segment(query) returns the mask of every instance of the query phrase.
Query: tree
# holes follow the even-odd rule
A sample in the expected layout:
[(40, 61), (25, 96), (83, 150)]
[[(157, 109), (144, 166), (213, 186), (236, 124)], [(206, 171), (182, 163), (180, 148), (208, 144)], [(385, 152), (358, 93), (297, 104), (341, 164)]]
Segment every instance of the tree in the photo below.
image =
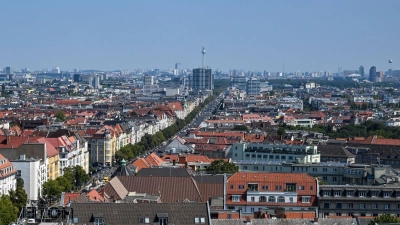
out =
[(43, 185), (43, 194), (47, 200), (51, 203), (52, 201), (52, 199), (60, 197), (63, 190), (63, 187), (59, 185), (57, 181), (55, 180), (47, 180)]
[(60, 176), (55, 179), (60, 187), (61, 187), (63, 192), (69, 192), (73, 190), (73, 183), (67, 178), (63, 176)]
[(233, 163), (227, 162), (223, 160), (214, 160), (207, 169), (207, 171), (213, 173), (218, 174), (227, 173), (231, 174), (237, 172), (238, 172), (238, 167)]
[(11, 190), (9, 191), (10, 199), (11, 200), (13, 205), (18, 208), (19, 211), (26, 206), (28, 199), (27, 195), (24, 189), (24, 182), (22, 178), (17, 178), (17, 181), (16, 190)]
[(13, 204), (8, 195), (2, 195), (0, 198), (0, 225), (6, 225), (11, 224), (11, 223), (16, 221), (18, 216), (18, 208), (15, 206)]
[(64, 174), (63, 176), (67, 178), (69, 181), (69, 182), (73, 184), (75, 188), (80, 188), (82, 185), (90, 180), (90, 177), (86, 172), (81, 166), (77, 166), (73, 167), (68, 167), (64, 169)]
[(399, 223), (400, 221), (400, 219), (395, 216), (392, 216), (388, 214), (385, 214), (380, 216), (373, 218), (375, 219), (371, 221), (367, 224), (370, 225), (375, 225), (377, 223)]
[(285, 129), (283, 127), (279, 127), (277, 133), (279, 136), (284, 136), (286, 133)]
[(231, 130), (238, 131), (246, 131), (247, 133), (248, 129), (247, 126), (243, 125), (237, 125)]
[(56, 118), (56, 122), (64, 122), (66, 118), (66, 117), (65, 113), (61, 110), (60, 110), (53, 116)]

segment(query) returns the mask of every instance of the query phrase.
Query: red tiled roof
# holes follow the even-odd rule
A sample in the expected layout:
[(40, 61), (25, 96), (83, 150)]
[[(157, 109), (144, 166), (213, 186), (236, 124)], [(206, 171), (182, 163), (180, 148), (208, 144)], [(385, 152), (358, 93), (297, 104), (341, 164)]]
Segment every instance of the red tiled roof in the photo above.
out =
[(163, 162), (163, 161), (159, 156), (154, 153), (152, 153), (145, 158), (145, 159), (148, 163), (149, 165), (154, 166), (160, 166)]

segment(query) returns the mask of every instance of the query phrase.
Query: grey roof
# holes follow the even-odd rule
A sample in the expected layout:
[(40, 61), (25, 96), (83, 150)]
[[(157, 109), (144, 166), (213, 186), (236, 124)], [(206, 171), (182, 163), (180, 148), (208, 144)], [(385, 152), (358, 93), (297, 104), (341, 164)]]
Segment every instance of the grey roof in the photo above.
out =
[(183, 168), (174, 168), (168, 167), (170, 168), (144, 168), (138, 171), (137, 176), (160, 176), (179, 177), (184, 177), (189, 176), (189, 174), (187, 170)]
[(207, 175), (193, 175), (193, 179), (198, 183), (208, 183), (223, 184), (224, 182), (224, 176), (222, 175), (211, 175), (205, 174)]
[(355, 157), (355, 155), (351, 153), (341, 145), (319, 145), (318, 147), (318, 151), (320, 151), (321, 157), (327, 157), (331, 156), (338, 157)]
[(116, 176), (134, 176), (134, 172), (130, 169), (129, 168), (128, 166), (119, 166), (114, 172), (111, 176), (111, 178), (115, 177)]
[(186, 225), (195, 224), (195, 217), (201, 218), (205, 218), (205, 223), (201, 223), (204, 224), (209, 225), (208, 208), (207, 203), (95, 203), (97, 204), (89, 203), (72, 203), (71, 207), (73, 210), (73, 218), (78, 218), (78, 223), (74, 224), (93, 224), (94, 215), (102, 214), (105, 224), (112, 225), (139, 224), (139, 218), (149, 218), (151, 224), (157, 223), (159, 218), (168, 216), (168, 224), (181, 225)]
[[(245, 223), (244, 221), (237, 219), (213, 219), (212, 222), (213, 225), (241, 225), (245, 224), (250, 225), (304, 225), (314, 225), (314, 221), (311, 219), (252, 219), (249, 223)], [(319, 218), (318, 221), (318, 225), (330, 225), (334, 224), (347, 225), (353, 225), (357, 224), (357, 223), (356, 219), (352, 218)]]

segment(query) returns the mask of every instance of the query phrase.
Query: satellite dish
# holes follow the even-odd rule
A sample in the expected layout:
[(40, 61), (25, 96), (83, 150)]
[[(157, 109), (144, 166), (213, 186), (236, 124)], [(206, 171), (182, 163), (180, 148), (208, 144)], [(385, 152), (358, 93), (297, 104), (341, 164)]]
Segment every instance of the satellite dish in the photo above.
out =
[(393, 61), (394, 60), (390, 59), (387, 61), (391, 64)]

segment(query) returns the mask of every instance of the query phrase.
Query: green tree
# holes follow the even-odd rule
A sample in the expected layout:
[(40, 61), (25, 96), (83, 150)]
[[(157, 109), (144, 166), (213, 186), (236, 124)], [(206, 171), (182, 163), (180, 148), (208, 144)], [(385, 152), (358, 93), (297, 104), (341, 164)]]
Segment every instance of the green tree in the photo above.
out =
[(231, 174), (237, 172), (238, 172), (238, 168), (234, 163), (223, 161), (225, 160), (214, 160), (207, 169), (207, 171), (211, 173), (218, 174), (226, 173)]
[(280, 136), (284, 136), (286, 133), (285, 129), (283, 127), (279, 127), (277, 131), (277, 134)]
[(246, 131), (247, 133), (248, 129), (247, 126), (243, 125), (237, 125), (235, 126), (234, 126), (232, 130), (237, 131)]
[(63, 192), (69, 192), (73, 190), (73, 183), (67, 178), (63, 176), (60, 176), (55, 179), (58, 184), (62, 189)]
[(22, 178), (17, 178), (17, 183), (15, 192), (14, 190), (9, 191), (10, 199), (15, 207), (17, 207), (19, 211), (26, 206), (28, 199), (27, 195), (24, 189), (24, 182)]
[(389, 215), (387, 214), (385, 214), (380, 216), (373, 218), (375, 219), (371, 221), (367, 224), (370, 225), (375, 225), (377, 223), (399, 223), (400, 221), (400, 219), (398, 217)]
[(56, 118), (56, 122), (64, 122), (66, 118), (66, 117), (65, 113), (61, 110), (60, 110), (53, 116)]
[(67, 178), (74, 186), (76, 188), (80, 188), (82, 185), (90, 180), (90, 177), (86, 172), (81, 166), (77, 166), (73, 167), (68, 167), (64, 169), (64, 174), (63, 176)]
[(13, 204), (8, 195), (2, 195), (0, 198), (0, 225), (7, 225), (13, 223), (11, 222), (16, 222), (18, 214), (18, 208), (15, 206)]
[(49, 202), (52, 202), (52, 199), (60, 197), (63, 190), (63, 187), (59, 185), (59, 183), (55, 180), (47, 180), (43, 185), (43, 195), (47, 198)]

